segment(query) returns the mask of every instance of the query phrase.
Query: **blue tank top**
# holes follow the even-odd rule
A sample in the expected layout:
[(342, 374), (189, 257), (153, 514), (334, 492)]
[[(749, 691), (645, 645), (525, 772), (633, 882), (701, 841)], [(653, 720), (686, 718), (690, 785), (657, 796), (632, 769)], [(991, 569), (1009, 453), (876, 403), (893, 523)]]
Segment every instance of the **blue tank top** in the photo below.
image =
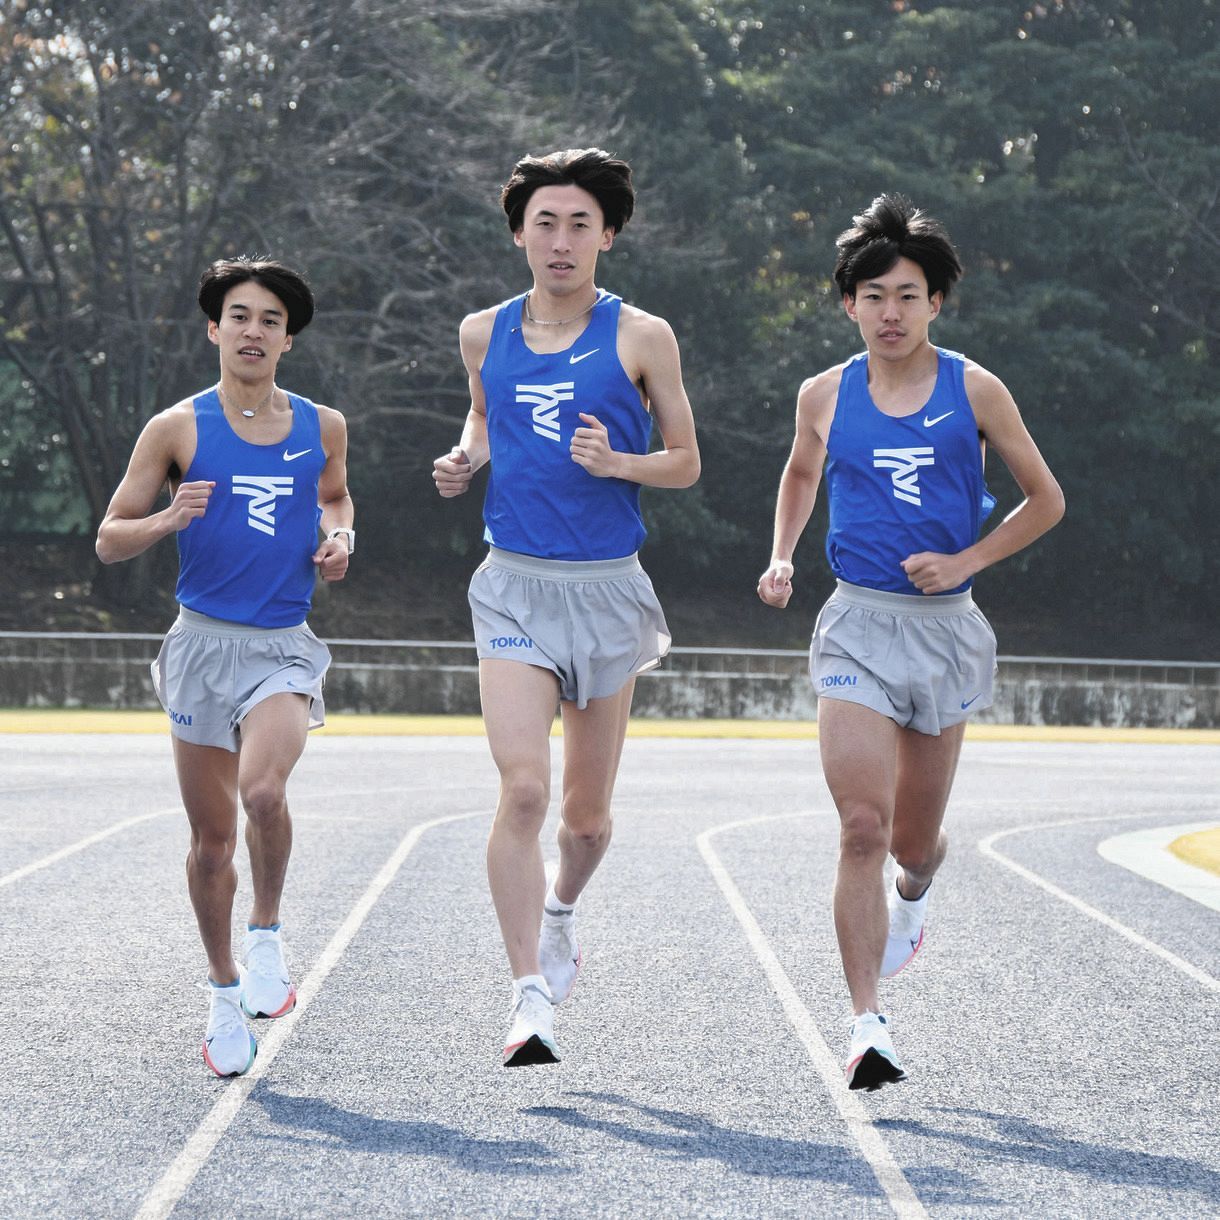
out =
[(571, 459), (570, 444), (575, 428), (585, 426), (578, 414), (593, 414), (607, 428), (611, 449), (640, 455), (647, 453), (652, 423), (637, 390), (618, 360), (617, 345), (621, 298), (603, 292), (592, 310), (588, 325), (567, 350), (550, 354), (536, 354), (525, 344), (521, 329), (523, 295), (506, 302), (498, 309), (481, 374), (485, 396), (490, 454), (490, 474), (484, 506), (485, 540), (498, 548), (539, 558), (580, 561), (622, 558), (637, 551), (646, 534), (639, 508), (640, 484), (620, 479), (595, 477)]
[(303, 622), (309, 610), (315, 582), (313, 558), (319, 539), (318, 479), (325, 464), (317, 408), (308, 400), (289, 394), (294, 416), (289, 437), (275, 445), (256, 445), (243, 440), (231, 428), (214, 388), (194, 399), (197, 447), (183, 481), (214, 480), (215, 484), (205, 514), (177, 533), (180, 567), (176, 596), (180, 605), (215, 618), (262, 628), (291, 627)]
[[(938, 369), (934, 390), (922, 410), (897, 419), (876, 408), (868, 388), (868, 355), (862, 352), (844, 366), (827, 444), (826, 480), (830, 523), (826, 543), (827, 556), (835, 576), (855, 585), (897, 593), (921, 595), (900, 566), (910, 554), (927, 551), (952, 555), (973, 544), (996, 502), (985, 486), (978, 427), (964, 387), (964, 357), (938, 348)], [(947, 594), (969, 589), (968, 581)]]

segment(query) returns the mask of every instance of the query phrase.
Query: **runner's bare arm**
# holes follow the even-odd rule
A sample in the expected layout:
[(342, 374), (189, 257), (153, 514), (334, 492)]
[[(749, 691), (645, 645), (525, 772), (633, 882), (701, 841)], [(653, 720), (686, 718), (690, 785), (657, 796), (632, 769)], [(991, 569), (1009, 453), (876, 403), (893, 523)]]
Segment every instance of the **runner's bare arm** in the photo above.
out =
[(701, 467), (692, 410), (684, 388), (678, 343), (667, 321), (625, 305), (620, 316), (619, 356), (628, 375), (639, 386), (656, 423), (664, 448), (641, 455), (612, 450), (607, 431), (594, 412), (579, 414), (584, 425), (575, 430), (571, 444), (572, 459), (596, 477), (615, 477), (647, 486), (666, 488), (686, 488), (697, 481)]
[(836, 401), (841, 365), (804, 382), (798, 395), (793, 446), (781, 477), (777, 497), (771, 561), (758, 583), (758, 595), (767, 604), (780, 609), (786, 606), (792, 594), (793, 557), (796, 546), (808, 522), (815, 503), (826, 455), (826, 437)]
[(328, 539), (324, 536), (334, 529), (351, 529), (354, 522), (354, 505), (347, 486), (346, 458), (347, 454), (347, 432), (345, 419), (340, 412), (328, 407), (318, 406), (322, 442), (327, 459), (318, 481), (318, 502), (322, 511), (320, 524), (324, 537), (314, 553), (313, 559), (325, 581), (338, 581), (345, 576), (349, 561), (349, 550), (345, 536)]
[(935, 594), (955, 588), (983, 569), (1023, 549), (1055, 525), (1064, 514), (1065, 500), (1061, 489), (1024, 424), (1017, 405), (1000, 379), (974, 363), (967, 363), (965, 386), (982, 436), (1003, 461), (1026, 497), (996, 528), (969, 547), (954, 555), (921, 552), (908, 557), (902, 565), (910, 580), (925, 594)]
[(461, 325), (459, 335), (462, 358), (467, 372), (471, 402), (459, 444), (434, 461), (433, 477), (440, 495), (448, 499), (468, 491), (474, 473), (489, 460), (485, 397), (480, 370), (489, 345), (496, 311), (490, 309), (466, 316)]
[(130, 559), (146, 550), (162, 538), (185, 528), (193, 519), (204, 516), (214, 483), (197, 481), (179, 483), (167, 508), (155, 513), (149, 512), (173, 471), (184, 472), (193, 453), (193, 408), (186, 402), (160, 413), (147, 423), (136, 443), (127, 471), (115, 492), (99, 529), (95, 547), (100, 561), (108, 564)]

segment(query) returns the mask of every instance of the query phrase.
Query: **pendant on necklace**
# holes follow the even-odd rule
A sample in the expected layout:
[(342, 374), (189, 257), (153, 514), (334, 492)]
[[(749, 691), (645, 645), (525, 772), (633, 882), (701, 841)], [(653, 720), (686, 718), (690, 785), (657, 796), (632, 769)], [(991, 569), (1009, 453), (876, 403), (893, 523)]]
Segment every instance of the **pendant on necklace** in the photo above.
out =
[[(261, 402), (251, 409), (239, 408), (241, 415), (249, 420), (256, 417), (257, 413), (273, 399), (276, 389), (274, 383), (271, 389)], [(219, 396), (231, 406), (235, 405), (220, 383), (216, 387)]]

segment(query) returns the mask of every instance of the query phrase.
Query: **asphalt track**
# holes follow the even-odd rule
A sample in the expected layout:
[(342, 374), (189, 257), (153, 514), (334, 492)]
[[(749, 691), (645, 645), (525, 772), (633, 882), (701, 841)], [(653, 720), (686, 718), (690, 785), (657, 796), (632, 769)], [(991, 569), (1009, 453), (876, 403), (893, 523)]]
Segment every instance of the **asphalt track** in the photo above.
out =
[[(0, 1216), (426, 1216), (549, 1217), (1220, 1216), (1220, 1111), (1215, 1027), (1220, 1005), (1220, 911), (1098, 853), (1099, 844), (1129, 832), (1220, 823), (1217, 745), (969, 740), (947, 820), (953, 847), (931, 902), (926, 949), (883, 993), (910, 1081), (863, 1097), (842, 1088), (847, 1006), (829, 915), (837, 826), (809, 740), (632, 739), (618, 785), (615, 843), (579, 910), (587, 966), (557, 1020), (561, 1065), (507, 1072), (498, 1065), (509, 990), (482, 864), (496, 781), (484, 741), (475, 736), (315, 736), (290, 788), (297, 839), (283, 915), (301, 1002), (291, 1018), (257, 1026), (261, 1052), (249, 1077), (222, 1083), (206, 1072), (199, 1051), (208, 1000), (182, 869), (186, 835), (164, 736), (28, 733), (0, 733), (0, 1063)], [(244, 858), (238, 911), (249, 899)]]

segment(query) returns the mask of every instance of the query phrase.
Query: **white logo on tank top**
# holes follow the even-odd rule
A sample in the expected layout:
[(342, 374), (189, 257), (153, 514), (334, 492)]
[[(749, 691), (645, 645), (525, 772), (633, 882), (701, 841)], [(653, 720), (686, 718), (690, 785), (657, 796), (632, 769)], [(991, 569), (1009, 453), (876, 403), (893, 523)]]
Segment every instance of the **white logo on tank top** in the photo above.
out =
[(873, 453), (875, 468), (891, 470), (894, 497), (917, 506), (921, 506), (921, 492), (918, 484), (917, 471), (919, 467), (934, 465), (934, 448), (930, 446), (892, 449), (875, 449)]
[(277, 497), (293, 495), (294, 476), (268, 476), (234, 475), (232, 481), (232, 494), (251, 497), (248, 513), (247, 524), (252, 528), (271, 536), (275, 536), (275, 502)]
[(556, 442), (560, 442), (559, 403), (574, 399), (574, 381), (569, 381), (550, 385), (516, 385), (516, 403), (523, 405), (532, 406), (532, 426), (534, 432)]

